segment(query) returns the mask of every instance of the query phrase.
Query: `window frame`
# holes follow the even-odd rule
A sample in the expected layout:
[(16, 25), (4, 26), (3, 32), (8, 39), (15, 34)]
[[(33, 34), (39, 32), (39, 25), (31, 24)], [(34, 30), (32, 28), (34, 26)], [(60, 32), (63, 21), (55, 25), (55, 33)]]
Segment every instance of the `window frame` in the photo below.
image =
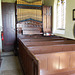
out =
[[(64, 20), (64, 25), (61, 25), (62, 23), (61, 19), (62, 20), (60, 17), (61, 20), (59, 21), (61, 21), (59, 25), (61, 26), (58, 26), (58, 19), (56, 19), (57, 21), (56, 22), (56, 26), (57, 30), (65, 30), (66, 20), (66, 0), (64, 0), (63, 4), (64, 2), (64, 7), (63, 5), (64, 9), (63, 11), (64, 13), (63, 18), (64, 16), (63, 20), (64, 18), (63, 22)], [(60, 12), (58, 10), (58, 0), (57, 0), (57, 9), (56, 16), (57, 14), (56, 18), (58, 18), (58, 12), (59, 12), (61, 17), (63, 17), (61, 15), (63, 14), (61, 10), (62, 10), (62, 6), (61, 8), (62, 2), (61, 4), (62, 0), (59, 0), (60, 2)]]

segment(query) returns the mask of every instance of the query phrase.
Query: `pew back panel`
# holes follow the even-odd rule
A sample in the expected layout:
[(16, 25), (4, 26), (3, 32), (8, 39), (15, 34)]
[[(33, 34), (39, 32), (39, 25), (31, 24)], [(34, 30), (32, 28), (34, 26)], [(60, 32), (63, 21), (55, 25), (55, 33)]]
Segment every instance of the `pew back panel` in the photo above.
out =
[(26, 75), (39, 75), (39, 68), (38, 63), (39, 65), (38, 61), (32, 53), (25, 47), (21, 41), (19, 41), (19, 51), (18, 49), (19, 59), (22, 61), (20, 61), (22, 65), (23, 70)]
[[(75, 58), (73, 57), (75, 56), (72, 56), (70, 57), (71, 54), (70, 53), (66, 53), (67, 50), (68, 52), (71, 51), (75, 51), (75, 45), (74, 41), (62, 39), (63, 38), (55, 38), (57, 37), (53, 38), (49, 38), (48, 36), (48, 38), (44, 37), (46, 38), (40, 37), (42, 38), (38, 37), (39, 38), (35, 37), (33, 38), (31, 37), (27, 38), (26, 36), (26, 39), (22, 38), (19, 39), (19, 47), (18, 54), (19, 52), (19, 57), (21, 61), (23, 69), (26, 75), (49, 75), (55, 73), (63, 72), (67, 71), (67, 67), (69, 71), (70, 70), (69, 67), (69, 65), (71, 69), (72, 69), (74, 65), (73, 66), (72, 61), (73, 63), (75, 62), (71, 57)], [(59, 52), (65, 52), (64, 54), (62, 53), (58, 53)], [(71, 59), (71, 61), (69, 64), (69, 60)], [(62, 40), (57, 40), (60, 39)], [(64, 56), (65, 58), (62, 57)], [(54, 52), (58, 52), (56, 53)], [(64, 61), (66, 62), (63, 62)], [(65, 65), (62, 65), (63, 64)]]
[(41, 54), (37, 54), (35, 55), (36, 57), (39, 61), (39, 64), (40, 68), (39, 66), (40, 70), (40, 75), (42, 75), (41, 72), (42, 71), (46, 73), (49, 73), (45, 75), (49, 75), (63, 72), (75, 70), (75, 65), (72, 63), (75, 63), (75, 59), (74, 61), (75, 57), (75, 51), (71, 52), (73, 51), (70, 52), (65, 52), (59, 53), (55, 53)]
[(28, 47), (29, 50), (34, 54), (40, 54), (49, 53), (58, 52), (71, 51), (75, 51), (75, 44), (60, 44), (62, 45), (57, 45), (45, 46), (36, 46)]

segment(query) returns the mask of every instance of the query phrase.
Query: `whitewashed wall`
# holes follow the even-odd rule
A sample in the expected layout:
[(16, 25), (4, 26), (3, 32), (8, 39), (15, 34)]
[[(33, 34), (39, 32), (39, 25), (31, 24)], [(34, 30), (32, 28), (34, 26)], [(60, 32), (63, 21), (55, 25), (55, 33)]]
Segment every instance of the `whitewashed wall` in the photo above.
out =
[(2, 13), (1, 8), (1, 0), (0, 1), (0, 53), (2, 50), (2, 45), (1, 36), (2, 24), (2, 15), (1, 11)]

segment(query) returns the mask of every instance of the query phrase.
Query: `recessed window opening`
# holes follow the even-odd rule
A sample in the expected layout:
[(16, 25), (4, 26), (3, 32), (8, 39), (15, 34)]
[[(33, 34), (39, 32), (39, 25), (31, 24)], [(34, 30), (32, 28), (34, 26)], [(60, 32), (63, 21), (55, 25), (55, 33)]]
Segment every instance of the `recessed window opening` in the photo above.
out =
[(66, 0), (58, 0), (57, 3), (57, 17), (56, 18), (57, 22), (56, 20), (57, 24), (56, 22), (57, 28), (57, 29), (61, 29), (61, 30), (65, 29), (65, 19), (66, 7)]

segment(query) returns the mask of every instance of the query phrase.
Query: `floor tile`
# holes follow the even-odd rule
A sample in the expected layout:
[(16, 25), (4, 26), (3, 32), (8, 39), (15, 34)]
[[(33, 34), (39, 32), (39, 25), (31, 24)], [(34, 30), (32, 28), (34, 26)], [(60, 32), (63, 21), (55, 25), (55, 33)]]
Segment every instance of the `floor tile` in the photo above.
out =
[[(1, 70), (0, 75), (23, 75), (21, 67), (17, 56), (7, 56), (5, 57), (1, 57), (2, 61), (1, 66)], [(6, 54), (5, 53), (5, 55), (6, 55)]]

